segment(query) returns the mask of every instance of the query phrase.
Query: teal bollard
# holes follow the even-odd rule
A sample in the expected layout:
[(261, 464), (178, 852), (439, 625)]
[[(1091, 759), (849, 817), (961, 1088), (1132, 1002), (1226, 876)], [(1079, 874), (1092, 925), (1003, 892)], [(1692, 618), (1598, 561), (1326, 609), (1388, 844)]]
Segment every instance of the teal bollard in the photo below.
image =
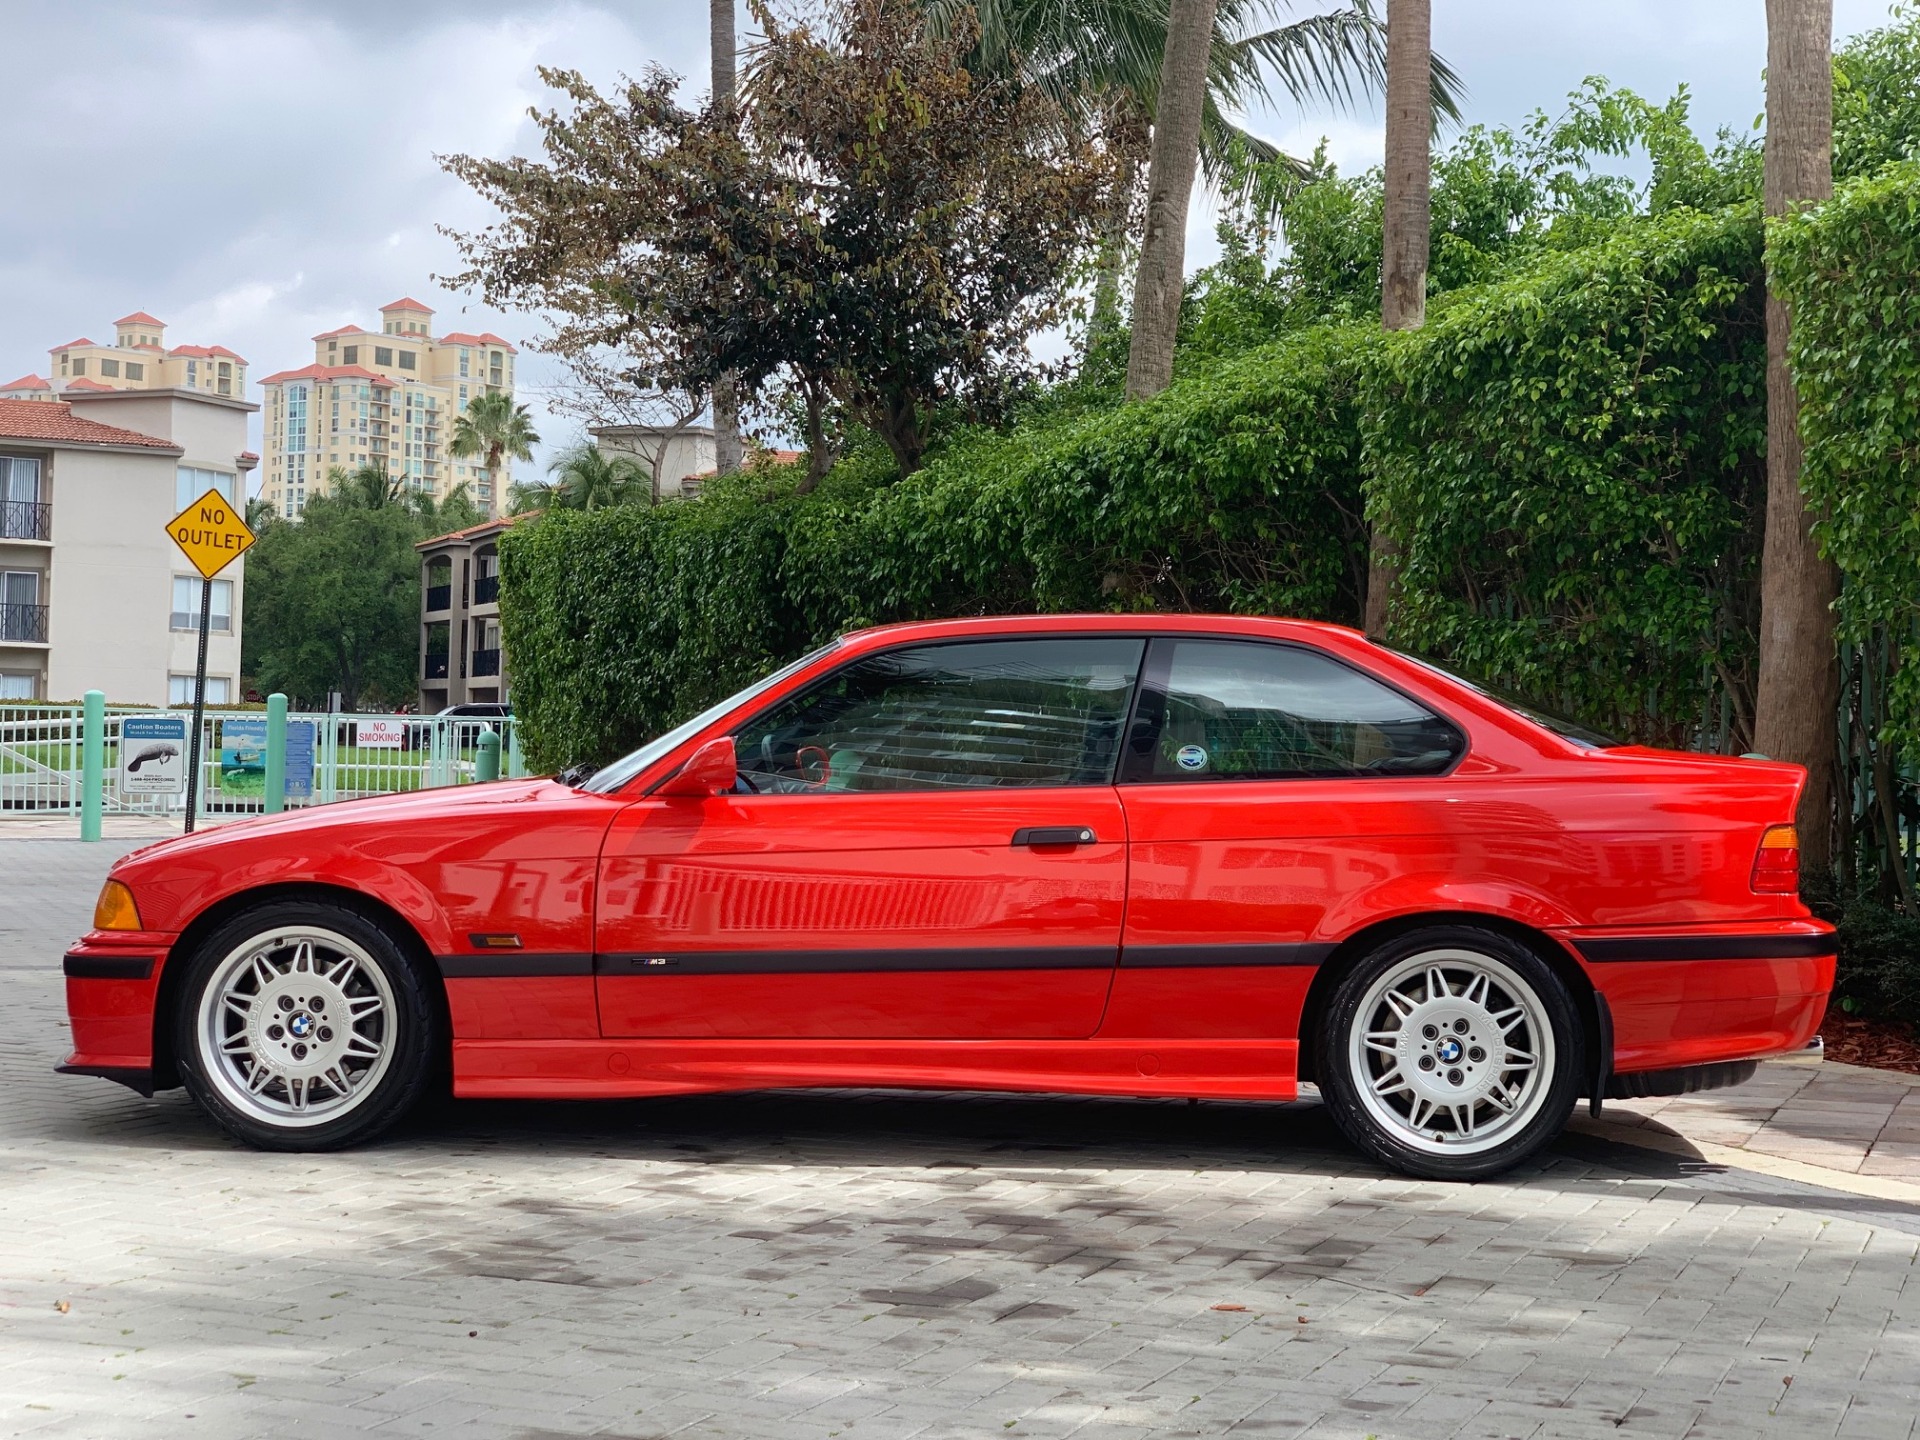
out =
[(288, 700), (284, 693), (273, 693), (267, 699), (264, 814), (278, 814), (284, 809), (286, 785), (286, 751)]
[(102, 837), (102, 821), (104, 781), (105, 723), (105, 696), (101, 690), (88, 690), (83, 697), (83, 739), (81, 817), (81, 839), (85, 842), (98, 842)]
[(475, 778), (477, 782), (488, 782), (498, 780), (500, 776), (501, 742), (498, 732), (488, 728), (480, 735), (475, 763)]

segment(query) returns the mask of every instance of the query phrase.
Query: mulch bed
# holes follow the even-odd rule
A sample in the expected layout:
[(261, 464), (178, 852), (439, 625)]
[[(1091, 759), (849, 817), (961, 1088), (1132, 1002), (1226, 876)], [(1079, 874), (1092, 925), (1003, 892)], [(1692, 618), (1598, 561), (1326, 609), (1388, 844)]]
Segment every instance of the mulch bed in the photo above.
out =
[(1836, 1009), (1828, 1012), (1820, 1028), (1827, 1058), (1838, 1062), (1920, 1074), (1920, 1038), (1911, 1026), (1902, 1023), (1874, 1020), (1847, 1014)]

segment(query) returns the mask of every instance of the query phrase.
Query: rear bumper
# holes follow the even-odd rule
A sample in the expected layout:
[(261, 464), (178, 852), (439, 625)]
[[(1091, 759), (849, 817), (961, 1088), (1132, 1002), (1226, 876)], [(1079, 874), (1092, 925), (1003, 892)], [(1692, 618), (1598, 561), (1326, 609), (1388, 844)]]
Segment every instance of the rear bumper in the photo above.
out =
[[(1832, 987), (1837, 953), (1832, 926), (1810, 919), (1731, 926), (1585, 929), (1558, 933), (1606, 1004), (1613, 1027), (1609, 1096), (1688, 1093), (1684, 1090), (1616, 1090), (1648, 1072), (1682, 1072), (1800, 1052), (1818, 1029)], [(1695, 1089), (1738, 1082), (1723, 1078)]]
[(151, 1067), (104, 1065), (77, 1063), (78, 1055), (55, 1067), (55, 1073), (88, 1076), (112, 1080), (134, 1090), (142, 1096), (151, 1098), (155, 1091)]

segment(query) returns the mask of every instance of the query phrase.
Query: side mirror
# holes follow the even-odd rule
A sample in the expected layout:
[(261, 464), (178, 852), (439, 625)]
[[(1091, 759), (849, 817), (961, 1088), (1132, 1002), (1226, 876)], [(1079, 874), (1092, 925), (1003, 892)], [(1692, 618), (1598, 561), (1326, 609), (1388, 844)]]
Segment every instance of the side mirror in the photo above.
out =
[(653, 793), (667, 797), (705, 798), (731, 789), (737, 778), (737, 763), (733, 737), (723, 736), (702, 744), (677, 772), (661, 784)]

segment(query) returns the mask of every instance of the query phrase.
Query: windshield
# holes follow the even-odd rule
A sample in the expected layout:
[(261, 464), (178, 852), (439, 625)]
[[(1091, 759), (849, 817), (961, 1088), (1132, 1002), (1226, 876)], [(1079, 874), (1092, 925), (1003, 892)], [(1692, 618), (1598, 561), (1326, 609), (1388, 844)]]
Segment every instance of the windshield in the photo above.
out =
[(697, 715), (670, 731), (595, 772), (579, 789), (605, 794), (616, 790), (698, 732), (735, 708), (750, 701), (837, 648), (840, 642), (835, 640), (767, 676)]
[(1617, 748), (1627, 743), (1573, 721), (1538, 708), (1531, 703), (1493, 686), (1467, 678), (1426, 657), (1395, 649), (1394, 653), (1452, 681), (1484, 695), (1538, 725), (1582, 748), (1593, 749)]

